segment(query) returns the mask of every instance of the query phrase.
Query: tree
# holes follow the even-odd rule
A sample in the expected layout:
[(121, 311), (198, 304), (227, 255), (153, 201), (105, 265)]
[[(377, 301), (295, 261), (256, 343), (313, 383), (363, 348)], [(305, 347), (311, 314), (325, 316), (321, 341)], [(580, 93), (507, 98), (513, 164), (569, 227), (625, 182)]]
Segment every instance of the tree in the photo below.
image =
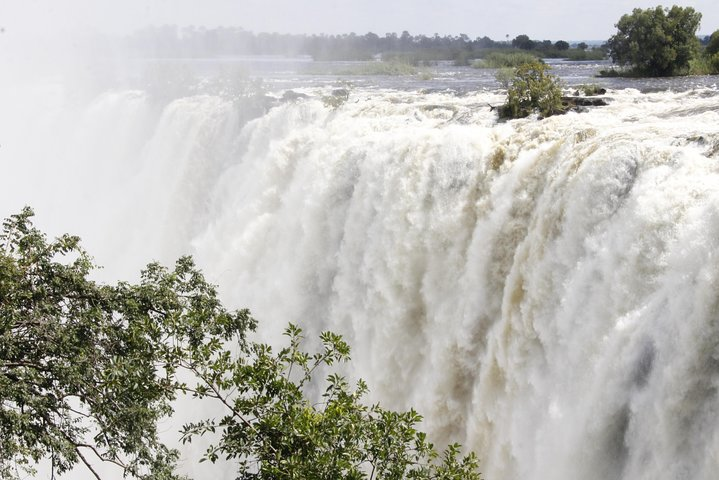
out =
[(564, 112), (562, 105), (562, 93), (558, 78), (548, 72), (551, 67), (539, 61), (524, 64), (516, 68), (508, 86), (506, 103), (498, 109), (500, 118), (522, 118), (536, 112), (545, 117)]
[[(440, 458), (424, 434), (415, 429), (421, 418), (414, 410), (399, 413), (383, 409), (378, 405), (367, 407), (359, 401), (367, 391), (367, 385), (360, 380), (354, 390), (344, 378), (334, 373), (329, 373), (320, 399), (313, 404), (303, 391), (312, 381), (315, 373), (335, 363), (349, 360), (349, 347), (338, 335), (328, 332), (321, 334), (322, 346), (317, 352), (310, 354), (301, 349), (302, 331), (292, 324), (285, 332), (290, 344), (276, 354), (265, 344), (252, 344), (247, 354), (230, 361), (221, 344), (209, 344), (193, 355), (203, 360), (190, 367), (200, 381), (193, 390), (199, 398), (209, 397), (223, 404), (226, 413), (224, 417), (185, 425), (182, 440), (190, 441), (197, 436), (220, 432), (221, 440), (207, 449), (205, 459), (215, 462), (218, 458), (239, 459), (241, 478), (284, 480), (300, 478), (325, 479), (397, 479), (480, 480), (476, 457), (472, 454), (461, 458), (459, 445), (450, 445)], [(229, 394), (234, 391), (240, 392), (236, 397)]]
[(568, 50), (570, 46), (569, 43), (563, 40), (560, 40), (556, 42), (555, 41), (554, 46), (557, 50), (562, 51)]
[(701, 14), (690, 7), (673, 6), (669, 9), (658, 6), (653, 9), (634, 9), (632, 13), (622, 16), (616, 26), (619, 31), (608, 40), (612, 60), (622, 66), (629, 65), (637, 74), (649, 76), (669, 76), (679, 74), (687, 69), (690, 61), (697, 53), (699, 44), (695, 34), (701, 19)]
[(719, 30), (715, 30), (709, 38), (708, 42), (705, 49), (705, 53), (709, 55), (713, 55), (719, 53)]
[(713, 74), (719, 73), (719, 29), (710, 36), (704, 51), (710, 70)]
[(92, 465), (99, 459), (120, 466), (124, 474), (140, 478), (168, 479), (177, 477), (171, 470), (178, 453), (158, 442), (157, 421), (169, 414), (180, 385), (175, 379), (176, 365), (184, 352), (175, 349), (168, 339), (177, 339), (190, 344), (200, 344), (206, 332), (243, 342), (245, 333), (253, 328), (254, 322), (247, 311), (227, 312), (218, 301), (213, 287), (207, 284), (188, 258), (180, 259), (172, 273), (153, 263), (145, 270), (140, 284), (99, 285), (87, 278), (94, 267), (89, 256), (79, 247), (78, 237), (66, 235), (50, 242), (30, 221), (33, 212), (27, 208), (4, 222), (0, 242), (0, 453), (0, 478), (15, 478), (20, 470), (32, 471), (32, 465), (43, 458), (51, 458), (53, 470), (62, 473), (81, 462), (99, 479)]
[(530, 50), (534, 48), (535, 42), (526, 35), (522, 34), (523, 35), (519, 35), (512, 40), (512, 46), (519, 49)]
[(5, 221), (0, 239), (0, 478), (18, 479), (42, 458), (50, 458), (54, 471), (61, 473), (83, 463), (97, 479), (101, 479), (93, 465), (98, 459), (117, 465), (125, 476), (159, 480), (180, 478), (173, 470), (177, 452), (158, 442), (157, 421), (173, 412), (171, 403), (180, 393), (220, 404), (226, 415), (184, 426), (180, 438), (186, 443), (207, 432), (219, 432), (219, 441), (207, 450), (204, 460), (228, 459), (237, 461), (239, 478), (274, 479), (306, 478), (329, 479), (479, 479), (475, 455), (460, 456), (460, 446), (452, 445), (440, 456), (415, 425), (422, 419), (416, 412), (394, 412), (360, 402), (367, 388), (361, 380), (353, 390), (344, 378), (328, 370), (326, 389), (316, 404), (311, 401), (306, 391), (315, 374), (349, 358), (349, 347), (337, 334), (322, 333), (320, 350), (312, 355), (302, 350), (302, 330), (291, 325), (288, 329), (289, 346), (274, 354), (269, 346), (247, 340), (257, 324), (247, 310), (227, 311), (189, 257), (180, 258), (172, 270), (152, 263), (143, 271), (139, 284), (100, 285), (87, 278), (94, 266), (79, 244), (79, 238), (66, 235), (51, 241), (31, 224), (32, 211), (27, 209)]

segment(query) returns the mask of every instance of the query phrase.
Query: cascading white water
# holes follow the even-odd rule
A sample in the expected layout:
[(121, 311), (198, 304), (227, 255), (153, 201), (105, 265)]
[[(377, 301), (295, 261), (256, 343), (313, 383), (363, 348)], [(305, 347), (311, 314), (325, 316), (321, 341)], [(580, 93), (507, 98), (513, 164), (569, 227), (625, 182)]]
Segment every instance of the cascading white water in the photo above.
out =
[(242, 104), (210, 96), (187, 97), (160, 107), (140, 91), (105, 93), (86, 106), (65, 104), (53, 90), (33, 97), (45, 114), (18, 122), (3, 116), (1, 127), (13, 133), (0, 149), (3, 172), (0, 212), (5, 217), (27, 202), (38, 210), (39, 223), (54, 232), (71, 231), (82, 236), (109, 278), (128, 277), (153, 257), (168, 262), (181, 253), (192, 253), (231, 306), (249, 306), (262, 325), (262, 335), (272, 340), (288, 321), (300, 323), (311, 336), (326, 328), (344, 334), (354, 349), (351, 375), (366, 379), (375, 398), (393, 408), (415, 407), (426, 416), (425, 426), (439, 443), (455, 439), (479, 453), (486, 479), (714, 479), (719, 468), (719, 170), (719, 94), (714, 90), (649, 94), (628, 90), (611, 92), (612, 104), (580, 114), (498, 123), (485, 104), (502, 102), (499, 94), (418, 93), (356, 88), (347, 103), (333, 111), (317, 97), (277, 106), (245, 124)]

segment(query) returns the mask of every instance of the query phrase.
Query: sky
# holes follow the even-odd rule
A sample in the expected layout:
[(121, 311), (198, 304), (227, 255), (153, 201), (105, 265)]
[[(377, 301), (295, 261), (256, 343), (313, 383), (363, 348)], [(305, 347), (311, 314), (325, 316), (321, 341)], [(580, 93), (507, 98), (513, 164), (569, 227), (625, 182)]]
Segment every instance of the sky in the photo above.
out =
[[(0, 0), (0, 33), (77, 32), (129, 33), (144, 26), (152, 25), (205, 26), (237, 26), (256, 32), (337, 34), (354, 32), (358, 34), (408, 31), (412, 34), (440, 35), (465, 33), (472, 38), (486, 36), (496, 40), (527, 33), (532, 39), (567, 40), (604, 40), (615, 32), (614, 25), (621, 16), (635, 8), (656, 7), (657, 1), (635, 0), (405, 0)], [(663, 5), (691, 6), (704, 15), (699, 34), (709, 34), (719, 28), (719, 0), (697, 0), (668, 3)]]

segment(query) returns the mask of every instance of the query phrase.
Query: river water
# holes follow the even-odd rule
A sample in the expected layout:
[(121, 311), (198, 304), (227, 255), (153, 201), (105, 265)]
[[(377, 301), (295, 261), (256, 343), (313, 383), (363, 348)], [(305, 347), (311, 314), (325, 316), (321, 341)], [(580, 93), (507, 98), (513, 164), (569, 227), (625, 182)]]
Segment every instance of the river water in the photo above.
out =
[[(205, 59), (137, 59), (128, 65), (128, 71), (141, 72), (147, 70), (148, 65), (163, 65), (171, 69), (180, 68), (194, 72), (200, 76), (210, 77), (229, 72), (261, 79), (269, 90), (330, 86), (340, 83), (349, 83), (358, 87), (387, 88), (405, 90), (450, 90), (460, 93), (501, 88), (495, 77), (498, 69), (479, 69), (466, 66), (456, 66), (451, 62), (437, 62), (431, 65), (416, 67), (420, 74), (414, 75), (369, 75), (352, 73), (372, 70), (367, 66), (377, 62), (344, 61), (315, 62), (309, 57), (247, 56)], [(545, 59), (552, 68), (551, 73), (559, 77), (567, 87), (590, 84), (594, 84), (613, 89), (633, 88), (643, 92), (671, 90), (680, 91), (696, 88), (717, 86), (719, 76), (693, 76), (673, 78), (599, 78), (599, 71), (610, 69), (612, 65), (611, 61), (570, 61), (559, 59)]]

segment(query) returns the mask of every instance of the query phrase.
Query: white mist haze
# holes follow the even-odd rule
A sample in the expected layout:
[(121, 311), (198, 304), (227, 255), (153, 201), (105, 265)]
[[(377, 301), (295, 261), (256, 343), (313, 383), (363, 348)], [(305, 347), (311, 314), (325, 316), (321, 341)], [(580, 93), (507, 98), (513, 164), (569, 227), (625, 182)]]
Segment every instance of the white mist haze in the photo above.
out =
[[(438, 443), (456, 439), (480, 455), (484, 478), (508, 480), (633, 480), (714, 479), (717, 469), (717, 354), (719, 198), (717, 89), (645, 94), (633, 90), (613, 91), (613, 105), (582, 114), (498, 124), (486, 105), (502, 101), (498, 92), (479, 92), (458, 96), (446, 92), (424, 93), (359, 88), (341, 110), (327, 109), (316, 94), (305, 101), (283, 104), (246, 123), (242, 104), (207, 95), (178, 98), (158, 106), (142, 91), (107, 92), (88, 102), (61, 103), (52, 90), (16, 99), (16, 135), (9, 157), (3, 146), (0, 206), (9, 213), (22, 202), (33, 204), (50, 231), (79, 233), (109, 278), (132, 276), (149, 258), (169, 262), (184, 252), (193, 254), (228, 305), (250, 307), (270, 340), (289, 321), (297, 321), (312, 335), (325, 328), (344, 334), (353, 349), (352, 374), (368, 380), (374, 399), (393, 409), (414, 406), (427, 417), (424, 426)], [(184, 450), (182, 469), (200, 479), (210, 475), (194, 462), (202, 450)], [(180, 418), (214, 412), (179, 404)], [(232, 465), (219, 465), (212, 478), (234, 478)], [(176, 425), (170, 422), (162, 426), (170, 439)]]
[[(441, 35), (465, 33), (472, 38), (485, 35), (496, 40), (527, 33), (531, 38), (557, 40), (604, 40), (610, 36), (619, 17), (635, 8), (655, 7), (658, 3), (650, 0), (609, 0), (605, 2), (588, 2), (576, 0), (543, 1), (486, 1), (452, 0), (437, 2), (426, 0), (301, 0), (127, 0), (120, 2), (104, 0), (5, 0), (0, 7), (0, 25), (7, 35), (30, 33), (60, 32), (67, 35), (83, 31), (116, 34), (129, 33), (138, 28), (150, 25), (206, 26), (239, 26), (255, 32), (338, 34), (354, 32), (358, 34), (408, 31), (413, 34)], [(704, 14), (700, 33), (709, 34), (719, 27), (719, 4), (710, 0), (668, 2), (665, 6), (690, 6)]]

